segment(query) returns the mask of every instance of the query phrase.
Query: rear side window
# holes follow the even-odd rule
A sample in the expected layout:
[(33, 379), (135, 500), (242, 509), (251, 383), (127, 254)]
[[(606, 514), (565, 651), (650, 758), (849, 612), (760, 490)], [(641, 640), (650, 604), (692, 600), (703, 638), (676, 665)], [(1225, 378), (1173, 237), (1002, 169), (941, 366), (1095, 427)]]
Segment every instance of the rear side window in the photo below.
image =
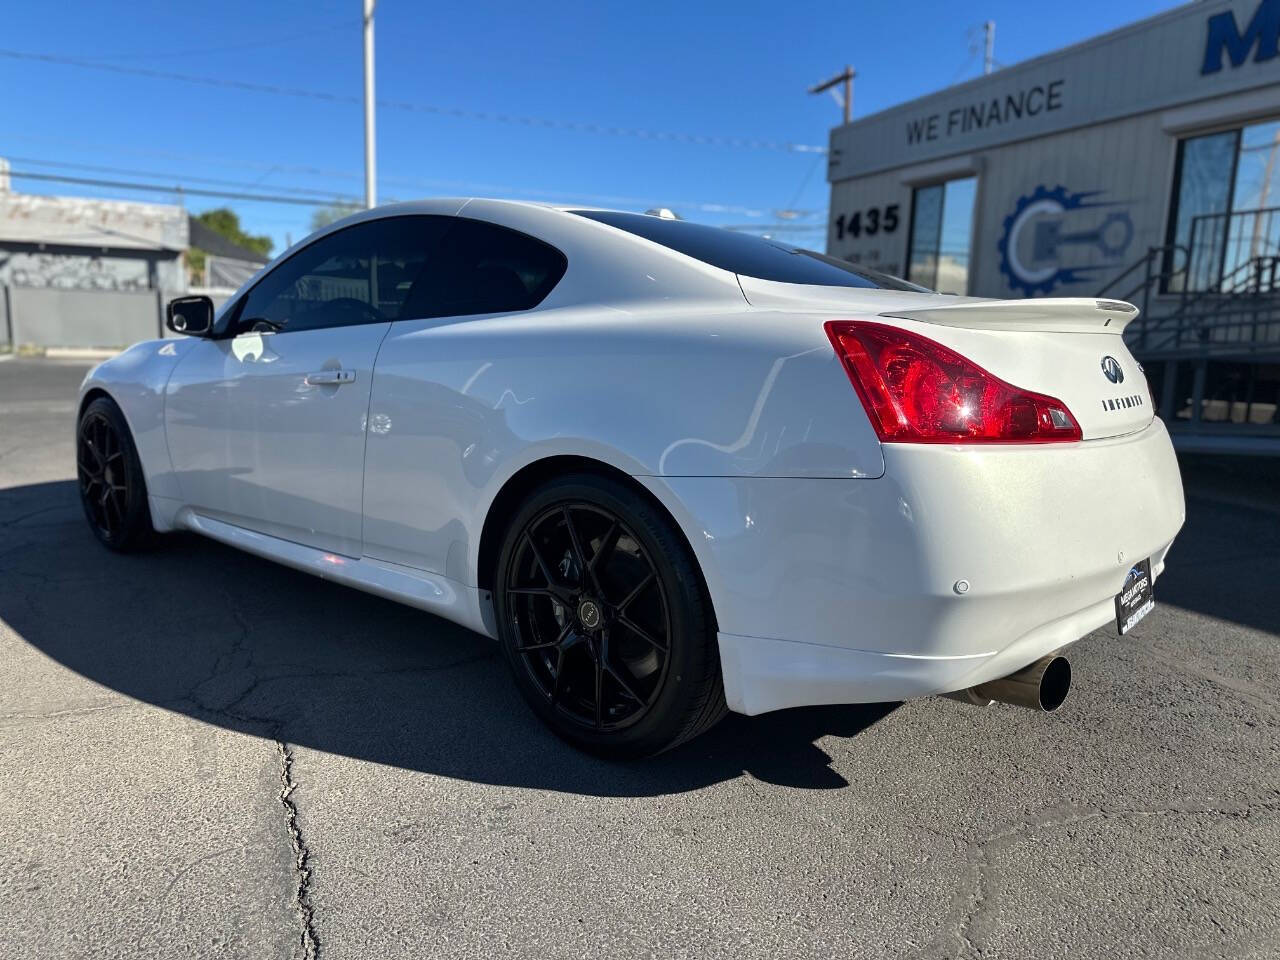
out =
[(925, 289), (894, 277), (857, 267), (840, 260), (778, 241), (699, 224), (647, 215), (611, 211), (573, 210), (575, 214), (624, 230), (716, 267), (752, 278), (798, 284), (921, 291)]
[(510, 312), (530, 309), (542, 301), (560, 280), (566, 270), (567, 260), (559, 250), (535, 238), (495, 224), (458, 218), (453, 221), (433, 256), (429, 257), (409, 290), (399, 316), (402, 320)]

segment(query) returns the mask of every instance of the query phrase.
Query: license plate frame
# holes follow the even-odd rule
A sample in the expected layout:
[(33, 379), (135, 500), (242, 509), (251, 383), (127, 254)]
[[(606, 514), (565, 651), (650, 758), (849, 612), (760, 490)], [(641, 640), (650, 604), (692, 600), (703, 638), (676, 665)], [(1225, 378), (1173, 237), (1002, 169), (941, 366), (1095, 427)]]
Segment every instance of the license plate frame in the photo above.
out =
[(1151, 571), (1150, 558), (1146, 558), (1131, 567), (1122, 590), (1115, 596), (1116, 622), (1119, 635), (1124, 636), (1149, 614), (1154, 607), (1154, 583)]

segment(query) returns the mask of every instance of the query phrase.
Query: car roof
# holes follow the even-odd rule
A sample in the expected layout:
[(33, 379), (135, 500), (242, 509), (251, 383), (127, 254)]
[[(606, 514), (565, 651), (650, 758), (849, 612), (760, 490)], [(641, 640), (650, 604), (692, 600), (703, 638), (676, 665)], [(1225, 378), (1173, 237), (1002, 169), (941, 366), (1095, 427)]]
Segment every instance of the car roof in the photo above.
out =
[(735, 274), (634, 234), (574, 213), (574, 211), (604, 209), (580, 205), (555, 204), (538, 201), (472, 197), (438, 197), (392, 203), (356, 212), (306, 236), (273, 259), (240, 288), (245, 291), (281, 261), (330, 234), (361, 223), (401, 216), (427, 215), (470, 218), (489, 222), (533, 236), (560, 249), (569, 259), (568, 283), (561, 282), (546, 300), (545, 305), (611, 300), (637, 302), (652, 298), (655, 278), (661, 275), (666, 294), (727, 302), (742, 302), (743, 296)]

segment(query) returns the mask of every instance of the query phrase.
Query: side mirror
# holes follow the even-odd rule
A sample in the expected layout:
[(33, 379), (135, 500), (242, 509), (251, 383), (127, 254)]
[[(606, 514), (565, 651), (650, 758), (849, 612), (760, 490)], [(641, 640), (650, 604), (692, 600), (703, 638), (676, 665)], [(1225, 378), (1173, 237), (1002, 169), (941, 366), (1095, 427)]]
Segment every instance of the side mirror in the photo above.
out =
[(205, 295), (195, 295), (176, 298), (169, 302), (166, 309), (166, 326), (176, 333), (197, 337), (209, 337), (213, 331), (215, 307), (211, 298)]

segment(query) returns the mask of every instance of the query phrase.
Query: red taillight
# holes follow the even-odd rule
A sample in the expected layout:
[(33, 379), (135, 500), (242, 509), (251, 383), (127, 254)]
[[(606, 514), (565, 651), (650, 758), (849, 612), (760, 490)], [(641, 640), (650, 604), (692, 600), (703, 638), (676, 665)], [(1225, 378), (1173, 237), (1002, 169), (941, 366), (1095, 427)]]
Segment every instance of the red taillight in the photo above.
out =
[(1065, 404), (1055, 398), (1014, 387), (941, 344), (907, 330), (878, 323), (855, 321), (830, 321), (824, 327), (854, 386), (881, 441), (913, 443), (1026, 443), (1076, 441), (1082, 439), (1081, 429)]

